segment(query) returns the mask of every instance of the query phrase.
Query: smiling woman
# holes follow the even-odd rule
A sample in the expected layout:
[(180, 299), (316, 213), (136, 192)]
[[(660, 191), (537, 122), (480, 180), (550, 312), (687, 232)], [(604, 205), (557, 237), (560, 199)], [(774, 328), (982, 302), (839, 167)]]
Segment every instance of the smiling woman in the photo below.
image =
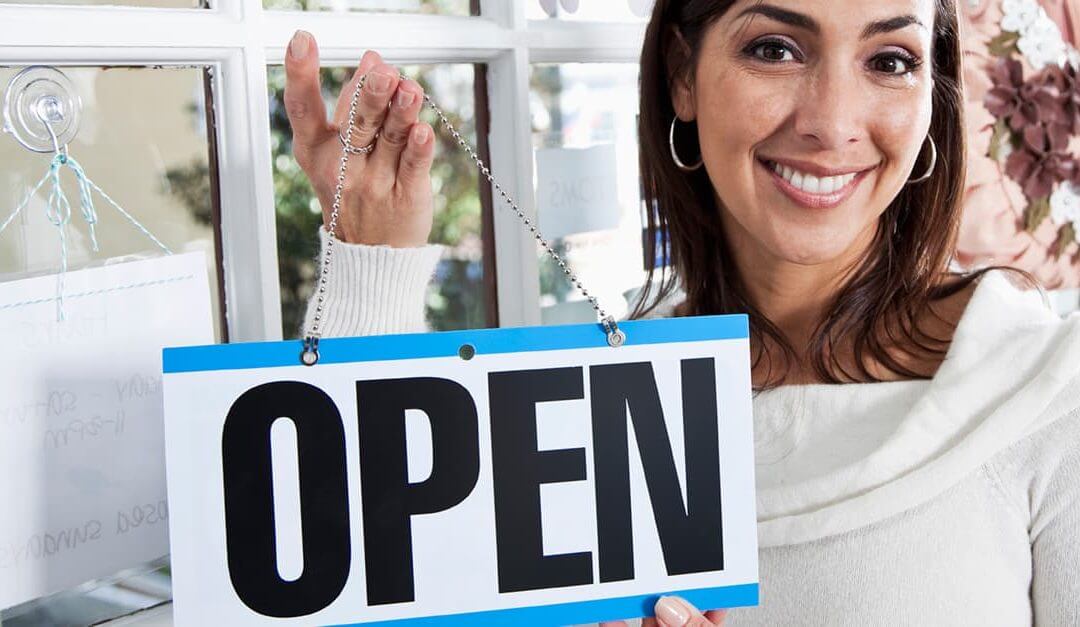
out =
[[(665, 277), (657, 297), (667, 297), (678, 281), (687, 288), (682, 313), (753, 311), (757, 344), (755, 383), (762, 387), (802, 381), (868, 381), (931, 376), (947, 349), (950, 322), (929, 314), (931, 302), (942, 308), (961, 301), (980, 272), (964, 276), (946, 272), (956, 233), (964, 175), (964, 144), (956, 13), (950, 2), (853, 3), (849, 11), (829, 2), (827, 15), (812, 10), (814, 3), (659, 3), (671, 18), (651, 24), (642, 61), (642, 144), (651, 147), (641, 165), (647, 197), (659, 208), (648, 228), (667, 235), (668, 254), (682, 275)], [(673, 145), (692, 155), (695, 125), (705, 169), (687, 174), (665, 157), (669, 124), (684, 132)], [(747, 280), (736, 268), (757, 268), (767, 280)], [(651, 309), (646, 291), (637, 309), (639, 315)]]

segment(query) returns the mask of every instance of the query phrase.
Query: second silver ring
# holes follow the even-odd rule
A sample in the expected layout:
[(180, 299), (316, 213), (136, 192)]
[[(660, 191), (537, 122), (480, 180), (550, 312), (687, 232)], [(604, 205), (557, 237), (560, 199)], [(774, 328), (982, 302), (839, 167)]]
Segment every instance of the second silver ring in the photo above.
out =
[(366, 146), (359, 148), (353, 146), (347, 142), (344, 135), (344, 131), (339, 130), (338, 136), (340, 142), (346, 151), (352, 154), (368, 154), (373, 150), (381, 131), (376, 131), (375, 135), (370, 143)]

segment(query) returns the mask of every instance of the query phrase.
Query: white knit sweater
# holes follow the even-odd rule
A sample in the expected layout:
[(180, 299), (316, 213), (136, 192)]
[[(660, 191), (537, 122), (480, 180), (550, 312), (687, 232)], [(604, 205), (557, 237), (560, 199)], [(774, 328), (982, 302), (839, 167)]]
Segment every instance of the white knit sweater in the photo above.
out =
[[(758, 395), (754, 400), (760, 557), (761, 605), (730, 611), (727, 625), (827, 624), (832, 625), (1080, 625), (1080, 312), (1062, 320), (1043, 305), (1037, 294), (1017, 290), (1001, 273), (991, 272), (980, 282), (959, 324), (946, 359), (932, 381), (786, 386)], [(424, 294), (442, 247), (402, 249), (336, 243), (323, 323), (325, 336), (425, 331)], [(320, 228), (324, 249), (328, 235)]]

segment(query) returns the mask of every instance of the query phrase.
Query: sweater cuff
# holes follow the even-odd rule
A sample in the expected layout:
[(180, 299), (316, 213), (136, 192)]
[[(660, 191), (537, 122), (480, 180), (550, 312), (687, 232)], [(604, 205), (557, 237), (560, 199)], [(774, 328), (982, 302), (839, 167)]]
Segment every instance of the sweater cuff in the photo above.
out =
[(320, 323), (320, 333), (323, 337), (372, 335), (423, 332), (428, 331), (425, 315), (425, 293), (444, 247), (436, 244), (407, 248), (396, 248), (385, 245), (369, 245), (348, 243), (330, 235), (324, 227), (319, 226), (320, 251), (316, 277), (316, 290), (309, 299), (301, 336), (310, 329), (318, 301), (318, 280), (329, 240), (333, 237), (333, 246)]

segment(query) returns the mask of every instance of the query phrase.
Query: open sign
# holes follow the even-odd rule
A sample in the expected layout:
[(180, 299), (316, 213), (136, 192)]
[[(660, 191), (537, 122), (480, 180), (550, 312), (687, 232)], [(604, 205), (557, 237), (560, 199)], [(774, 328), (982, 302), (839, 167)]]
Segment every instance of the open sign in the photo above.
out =
[(626, 322), (627, 344), (611, 349), (595, 324), (323, 340), (317, 367), (300, 366), (295, 342), (175, 348), (164, 351), (166, 431), (175, 618), (178, 624), (255, 624), (269, 619), (300, 624), (458, 623), (472, 625), (518, 623), (567, 624), (645, 615), (658, 594), (676, 592), (703, 607), (734, 607), (758, 602), (748, 328), (744, 315)]

